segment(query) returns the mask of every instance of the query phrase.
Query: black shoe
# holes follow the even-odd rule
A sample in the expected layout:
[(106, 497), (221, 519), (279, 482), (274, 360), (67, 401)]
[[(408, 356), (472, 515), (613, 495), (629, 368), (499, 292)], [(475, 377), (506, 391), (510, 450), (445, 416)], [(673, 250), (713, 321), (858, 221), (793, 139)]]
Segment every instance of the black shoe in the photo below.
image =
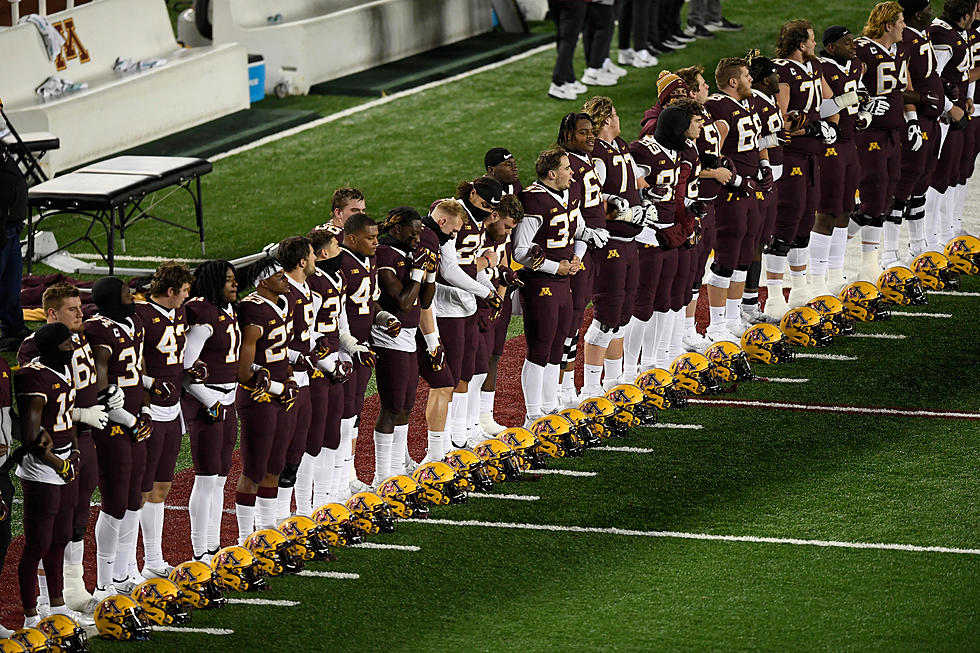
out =
[(696, 39), (681, 32), (677, 32), (671, 35), (672, 39), (681, 43), (689, 43), (695, 41)]
[(662, 55), (666, 53), (664, 48), (660, 44), (654, 43), (648, 43), (646, 48), (652, 55), (657, 56)]
[(711, 39), (715, 38), (715, 34), (707, 29), (702, 25), (696, 25), (695, 28), (695, 37), (703, 39)]
[(723, 17), (720, 26), (717, 28), (722, 31), (740, 31), (744, 29), (744, 26), (741, 24), (735, 23)]
[(684, 47), (684, 45), (666, 38), (665, 40), (658, 45), (662, 48), (667, 52), (678, 50)]

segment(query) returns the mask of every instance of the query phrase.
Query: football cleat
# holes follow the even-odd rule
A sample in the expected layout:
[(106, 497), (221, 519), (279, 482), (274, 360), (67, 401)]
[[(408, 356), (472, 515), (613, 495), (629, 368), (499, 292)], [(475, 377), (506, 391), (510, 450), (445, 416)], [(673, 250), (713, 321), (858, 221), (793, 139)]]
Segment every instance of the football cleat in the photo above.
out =
[(244, 545), (255, 557), (262, 572), (269, 576), (278, 576), (284, 573), (296, 573), (302, 569), (304, 565), (302, 559), (295, 557), (291, 551), (291, 541), (283, 533), (276, 529), (261, 529), (254, 532), (246, 538)]
[(876, 286), (866, 281), (857, 281), (846, 286), (841, 292), (839, 298), (845, 306), (849, 317), (857, 321), (866, 322), (888, 319), (890, 314), (887, 308), (883, 303), (881, 294)]
[(395, 515), (402, 518), (427, 518), (430, 511), (423, 498), (423, 489), (416, 481), (406, 475), (396, 475), (387, 479), (379, 486), (377, 494), (388, 504)]
[(693, 395), (710, 394), (720, 393), (721, 389), (713, 371), (714, 364), (703, 355), (695, 352), (689, 352), (679, 356), (671, 363), (670, 372), (677, 380), (678, 387)]
[(826, 329), (821, 315), (814, 309), (808, 306), (803, 306), (789, 310), (781, 320), (781, 329), (791, 344), (806, 347), (826, 346), (832, 344), (833, 334)]
[(330, 552), (328, 539), (325, 533), (325, 528), (309, 517), (302, 515), (295, 515), (284, 520), (278, 525), (278, 530), (290, 540), (290, 551), (295, 558), (306, 561), (311, 560), (336, 560), (335, 556)]
[(268, 584), (256, 558), (246, 547), (232, 545), (219, 550), (212, 560), (212, 568), (223, 587), (229, 589), (237, 591), (256, 591), (268, 588)]
[(588, 398), (577, 407), (593, 421), (593, 428), (596, 434), (603, 438), (607, 438), (619, 433), (619, 427), (617, 422), (613, 418), (616, 412), (616, 406), (604, 396)]
[(659, 368), (654, 368), (637, 375), (635, 385), (643, 390), (647, 404), (659, 410), (664, 410), (672, 408), (680, 408), (687, 405), (687, 395), (677, 387), (676, 378), (666, 370)]
[(338, 503), (328, 503), (315, 510), (312, 516), (313, 520), (324, 528), (327, 541), (332, 546), (344, 547), (362, 542), (363, 538), (361, 532), (353, 526), (351, 513), (345, 505)]
[(512, 448), (515, 453), (514, 457), (521, 471), (544, 467), (549, 456), (543, 450), (541, 440), (528, 429), (521, 427), (513, 427), (506, 430), (496, 437)]
[(936, 290), (955, 289), (959, 288), (959, 273), (952, 265), (946, 256), (937, 252), (930, 251), (919, 255), (913, 260), (912, 270), (922, 283), (924, 288)]
[(150, 622), (141, 606), (130, 597), (122, 594), (116, 594), (108, 597), (99, 602), (94, 612), (94, 618), (97, 631), (102, 638), (124, 641), (133, 640), (140, 641), (150, 639)]
[[(493, 488), (494, 484), (486, 463), (482, 460), (471, 450), (462, 448), (450, 451), (445, 457), (443, 461), (453, 469), (457, 476), (459, 487), (467, 492), (478, 491), (487, 491)], [(504, 432), (512, 430), (508, 429)]]
[(556, 414), (539, 417), (532, 423), (529, 429), (539, 440), (541, 450), (552, 458), (581, 455), (584, 450), (584, 444), (573, 432), (573, 425), (565, 418)]
[[(465, 503), (468, 498), (467, 492), (460, 485), (459, 478), (453, 468), (444, 462), (435, 461), (420, 465), (413, 474), (413, 479), (422, 486), (423, 496), (427, 502), (437, 505), (444, 505)], [(477, 445), (477, 451), (484, 445)]]
[(62, 653), (84, 653), (88, 652), (87, 643), (87, 637), (85, 631), (76, 621), (64, 614), (56, 613), (48, 616), (40, 621), (37, 628), (46, 636), (53, 650)]
[[(620, 384), (609, 390), (605, 395), (617, 408), (615, 419), (628, 427), (635, 427), (649, 423), (644, 418), (655, 421), (654, 417), (648, 417), (643, 406), (644, 394), (640, 388), (632, 384)], [(650, 412), (651, 416), (656, 413)]]
[(741, 337), (741, 346), (750, 362), (760, 362), (766, 364), (774, 364), (792, 361), (793, 351), (782, 331), (773, 324), (763, 323), (752, 327)]
[(970, 235), (964, 235), (951, 239), (944, 248), (944, 254), (954, 268), (962, 274), (973, 275), (980, 273), (980, 239)]
[(836, 297), (832, 295), (820, 295), (809, 301), (806, 305), (820, 313), (823, 323), (824, 329), (835, 335), (850, 335), (854, 333), (854, 322), (848, 315), (844, 304)]
[(140, 583), (133, 591), (132, 597), (143, 609), (148, 619), (153, 623), (160, 625), (184, 624), (190, 622), (191, 616), (185, 604), (181, 591), (173, 582), (166, 578), (153, 578)]
[(199, 561), (187, 561), (176, 566), (170, 575), (170, 579), (181, 591), (181, 598), (187, 606), (199, 609), (208, 609), (224, 605), (226, 601), (220, 584), (212, 568), (208, 565)]
[(899, 305), (927, 305), (927, 299), (924, 293), (921, 281), (910, 269), (902, 266), (895, 266), (887, 269), (878, 277), (877, 286), (885, 301)]
[(46, 634), (37, 628), (31, 627), (26, 627), (14, 631), (11, 635), (9, 639), (21, 645), (24, 651), (31, 653), (46, 653), (51, 650)]
[(583, 445), (588, 448), (596, 446), (601, 443), (601, 438), (595, 431), (593, 427), (593, 420), (583, 412), (577, 408), (567, 408), (560, 411), (559, 415), (565, 418), (572, 426), (578, 439), (582, 441)]
[(705, 353), (705, 357), (715, 365), (714, 372), (717, 379), (721, 382), (736, 383), (754, 380), (755, 376), (753, 374), (746, 354), (737, 344), (731, 341), (722, 341), (712, 345)]
[(350, 510), (354, 527), (366, 534), (389, 533), (395, 530), (394, 517), (390, 505), (373, 492), (359, 492), (354, 495), (346, 502), (346, 506)]
[(491, 477), (495, 483), (507, 481), (516, 481), (521, 479), (521, 470), (517, 452), (509, 445), (498, 439), (488, 439), (476, 447), (474, 451), (478, 457), (486, 463)]

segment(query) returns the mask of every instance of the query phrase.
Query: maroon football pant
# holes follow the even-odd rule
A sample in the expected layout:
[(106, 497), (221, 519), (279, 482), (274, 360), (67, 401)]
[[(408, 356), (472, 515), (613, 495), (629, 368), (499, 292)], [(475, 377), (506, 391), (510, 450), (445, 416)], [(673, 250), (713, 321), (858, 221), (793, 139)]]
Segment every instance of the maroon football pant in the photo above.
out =
[(901, 174), (901, 144), (897, 132), (884, 130), (872, 129), (856, 133), (856, 140), (861, 173), (859, 184), (860, 202), (860, 209), (864, 214), (874, 217), (884, 216), (890, 209)]
[(549, 364), (561, 365), (565, 338), (570, 331), (572, 304), (569, 279), (538, 274), (529, 273), (524, 276), (525, 286), (520, 290), (523, 310), (525, 335), (527, 346), (526, 358), (530, 362), (543, 367)]
[(754, 196), (743, 197), (728, 191), (715, 202), (715, 223), (714, 227), (715, 243), (715, 260), (719, 265), (733, 270), (741, 266), (750, 265), (761, 227), (758, 210), (758, 199)]
[(501, 356), (504, 350), (510, 321), (512, 316), (513, 308), (512, 296), (508, 293), (503, 300), (503, 304), (499, 317), (493, 322), (492, 335), (492, 342), (491, 353), (495, 356)]
[(582, 325), (585, 311), (590, 301), (592, 301), (595, 275), (595, 258), (592, 250), (587, 250), (582, 259), (583, 268), (570, 277), (570, 289), (572, 296), (572, 315), (570, 321), (570, 331), (566, 337), (576, 337)]
[(182, 399), (182, 412), (188, 429), (193, 465), (197, 475), (208, 476), (212, 475), (227, 476), (232, 464), (232, 458), (238, 434), (238, 415), (235, 403), (225, 407), (225, 418), (220, 422), (212, 424), (201, 417), (202, 405), (190, 395), (185, 395)]
[(299, 388), (294, 404), (285, 414), (281, 422), (283, 428), (290, 432), (291, 436), (284, 460), (284, 464), (299, 465), (306, 450), (308, 436), (311, 424), (312, 412), (310, 388), (307, 386)]
[(438, 317), (437, 320), (441, 341), (446, 353), (446, 365), (451, 373), (454, 381), (453, 387), (462, 381), (468, 382), (472, 377), (475, 367), (479, 331), (477, 323), (477, 314), (464, 317)]
[[(638, 244), (634, 241), (623, 241), (610, 239), (605, 247), (595, 252), (593, 256), (593, 266), (595, 270), (595, 277), (593, 287), (594, 317), (600, 324), (612, 328), (625, 326), (631, 318), (636, 300), (641, 276), (638, 251)], [(647, 284), (647, 279), (643, 278), (643, 283)]]
[(814, 155), (785, 150), (782, 178), (777, 182), (778, 200), (774, 237), (791, 244), (796, 237), (808, 237), (814, 223), (819, 189), (819, 168)]
[(277, 475), (282, 471), (286, 453), (292, 434), (289, 430), (283, 427), (285, 413), (281, 404), (275, 400), (260, 402), (253, 401), (248, 392), (239, 387), (236, 400), (241, 421), (241, 438), (240, 455), (242, 463), (242, 474), (255, 483), (261, 482), (267, 473)]
[(923, 145), (918, 151), (914, 152), (910, 149), (907, 139), (902, 140), (900, 179), (894, 192), (897, 199), (905, 200), (914, 195), (924, 195), (929, 186), (937, 164), (937, 151), (940, 139), (940, 130), (938, 121), (925, 118), (919, 118), (923, 136)]
[(849, 215), (855, 207), (855, 195), (861, 172), (856, 143), (852, 140), (848, 141), (839, 141), (833, 145), (825, 146), (820, 163), (820, 188), (817, 212), (833, 216)]
[(343, 418), (355, 417), (359, 415), (363, 406), (366, 389), (372, 373), (373, 368), (354, 363), (353, 372), (348, 380), (343, 384), (344, 392), (344, 403)]
[(655, 246), (644, 244), (638, 244), (638, 277), (643, 279), (637, 291), (632, 315), (641, 321), (647, 321), (652, 317), (654, 310), (654, 305), (658, 287), (663, 283), (663, 269), (667, 251)]
[(74, 518), (72, 539), (79, 542), (89, 522), (92, 495), (98, 484), (99, 474), (98, 460), (90, 428), (79, 429), (77, 439), (80, 456), (80, 464), (76, 472), (77, 497)]
[(778, 188), (775, 188), (771, 193), (764, 194), (764, 199), (759, 202), (759, 209), (762, 223), (762, 227), (758, 239), (758, 244), (766, 244), (772, 241), (775, 232), (776, 218), (778, 206)]
[[(428, 384), (430, 388), (454, 388), (456, 383), (449, 366), (445, 364), (437, 371), (432, 368), (432, 362), (427, 353), (427, 347), (420, 329), (416, 334), (417, 355), (420, 377)], [(440, 338), (444, 337), (440, 332)]]
[(155, 482), (169, 483), (173, 481), (176, 462), (179, 452), (182, 437), (181, 418), (179, 416), (173, 420), (166, 422), (153, 421), (153, 433), (147, 441), (146, 458), (147, 462), (142, 481), (142, 492), (146, 493), (151, 491)]
[(74, 514), (77, 502), (77, 483), (73, 481), (65, 485), (55, 485), (22, 479), (24, 543), (23, 553), (18, 566), (18, 574), (22, 607), (25, 611), (34, 609), (38, 593), (36, 577), (39, 562), (43, 560), (49, 597), (62, 597), (63, 580), (64, 548), (71, 538)]
[(419, 378), (417, 353), (377, 347), (377, 363), (375, 371), (378, 394), (381, 405), (390, 413), (394, 415), (410, 412), (415, 402)]
[(128, 430), (110, 422), (106, 429), (93, 431), (99, 470), (99, 485), (101, 496), (101, 510), (118, 519), (122, 519), (125, 515), (126, 510), (139, 510), (142, 502), (142, 482), (146, 461), (146, 442), (133, 443)]

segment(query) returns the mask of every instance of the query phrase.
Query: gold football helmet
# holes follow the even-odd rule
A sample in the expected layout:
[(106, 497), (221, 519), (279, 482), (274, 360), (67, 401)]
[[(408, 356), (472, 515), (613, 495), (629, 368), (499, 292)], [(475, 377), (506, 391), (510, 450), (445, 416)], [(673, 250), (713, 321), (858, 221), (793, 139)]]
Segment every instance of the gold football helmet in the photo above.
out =
[(444, 505), (465, 503), (468, 499), (467, 492), (460, 487), (459, 479), (452, 467), (443, 462), (435, 461), (424, 463), (417, 468), (413, 474), (413, 479), (422, 486), (425, 500), (436, 505)]
[(746, 354), (750, 362), (759, 362), (767, 364), (773, 364), (791, 361), (793, 357), (793, 351), (782, 331), (773, 324), (764, 323), (752, 326), (741, 336), (741, 347)]
[[(486, 463), (491, 477), (495, 483), (520, 480), (521, 476), (521, 468), (517, 453), (512, 447), (501, 440), (495, 438), (491, 438), (480, 443), (474, 450), (477, 456)], [(545, 442), (539, 439), (543, 448)]]
[(584, 445), (577, 437), (570, 422), (560, 415), (545, 415), (533, 421), (529, 429), (539, 438), (541, 449), (553, 458), (581, 455), (584, 450)]
[(954, 290), (959, 287), (959, 279), (960, 273), (954, 267), (946, 256), (940, 253), (930, 251), (919, 255), (913, 260), (912, 270), (922, 283), (924, 288), (938, 290), (949, 289)]
[(529, 430), (522, 427), (511, 427), (498, 434), (497, 438), (512, 448), (515, 453), (515, 458), (521, 470), (525, 471), (534, 467), (544, 467), (548, 456), (543, 449), (543, 445), (540, 439)]
[(26, 650), (22, 644), (12, 639), (6, 638), (4, 639), (0, 639), (0, 653), (24, 653)]
[(367, 534), (387, 533), (394, 532), (395, 528), (394, 516), (390, 507), (383, 499), (373, 492), (360, 492), (353, 495), (345, 504), (352, 514), (352, 522), (356, 528)]
[(189, 607), (200, 609), (207, 609), (224, 605), (226, 601), (221, 586), (212, 568), (203, 562), (191, 560), (177, 565), (170, 574), (170, 580), (181, 589), (182, 599)]
[(338, 503), (328, 503), (314, 511), (312, 518), (325, 529), (326, 538), (330, 545), (344, 547), (362, 542), (363, 538), (361, 532), (353, 526), (351, 513), (345, 505)]
[(132, 593), (132, 597), (143, 608), (148, 620), (158, 625), (184, 624), (190, 621), (191, 615), (184, 603), (181, 590), (171, 581), (167, 578), (153, 578), (145, 581), (136, 586)]
[(899, 305), (924, 305), (928, 303), (923, 290), (921, 281), (910, 269), (903, 266), (894, 266), (882, 272), (877, 281), (877, 287), (886, 301)]
[(487, 464), (472, 451), (468, 449), (456, 449), (451, 451), (445, 456), (444, 460), (456, 473), (459, 487), (467, 492), (478, 491), (487, 491), (493, 488), (493, 482)]
[(579, 404), (578, 409), (592, 419), (595, 432), (601, 437), (606, 438), (611, 437), (621, 430), (618, 424), (614, 418), (616, 411), (615, 405), (605, 397), (603, 396), (590, 398), (583, 401)]
[(277, 529), (291, 541), (291, 551), (293, 556), (301, 560), (316, 560), (327, 561), (337, 559), (330, 551), (328, 539), (325, 533), (325, 528), (309, 517), (302, 515), (296, 515), (283, 520)]
[(858, 281), (848, 285), (841, 291), (839, 298), (844, 304), (849, 316), (856, 321), (867, 322), (888, 319), (890, 314), (887, 308), (883, 303), (881, 294), (876, 286), (866, 281)]
[(679, 387), (693, 395), (710, 394), (715, 394), (722, 391), (713, 371), (714, 365), (704, 355), (694, 352), (688, 352), (677, 357), (671, 364), (669, 372), (676, 378)]
[(974, 275), (980, 273), (980, 239), (970, 235), (962, 235), (954, 238), (947, 243), (944, 249), (944, 254), (954, 268), (963, 274)]
[(825, 328), (821, 315), (814, 309), (808, 306), (802, 306), (789, 310), (783, 317), (780, 324), (781, 328), (787, 339), (791, 344), (806, 347), (826, 346), (832, 343), (833, 335)]
[(598, 435), (593, 427), (593, 420), (583, 412), (577, 408), (567, 408), (560, 411), (558, 414), (566, 419), (571, 425), (577, 437), (583, 444), (586, 448), (596, 446), (601, 443), (601, 437)]
[(687, 395), (678, 388), (676, 378), (666, 370), (658, 368), (645, 371), (636, 377), (635, 384), (645, 393), (645, 401), (651, 406), (657, 409), (662, 410), (673, 408), (681, 408), (687, 405)]
[(743, 381), (750, 381), (754, 379), (748, 359), (745, 353), (736, 343), (729, 341), (722, 341), (712, 344), (705, 352), (705, 357), (715, 365), (713, 369), (718, 381), (736, 384)]
[(286, 573), (296, 573), (303, 568), (304, 563), (291, 552), (291, 542), (285, 535), (276, 529), (261, 529), (254, 532), (246, 538), (244, 545), (255, 557), (261, 570), (269, 576), (276, 576)]
[(633, 384), (619, 384), (610, 389), (605, 395), (617, 408), (615, 419), (628, 427), (636, 427), (641, 425), (648, 425), (655, 422), (654, 411), (648, 415), (643, 405), (644, 393), (640, 388)]
[(221, 584), (226, 588), (237, 591), (256, 591), (268, 588), (268, 583), (257, 559), (247, 548), (241, 546), (233, 545), (221, 549), (214, 557), (211, 562), (212, 568)]
[(73, 618), (58, 613), (54, 613), (40, 621), (37, 627), (41, 632), (45, 634), (53, 650), (59, 653), (84, 653), (88, 652), (86, 632)]
[(94, 611), (94, 619), (98, 634), (104, 638), (123, 641), (130, 640), (148, 640), (150, 636), (150, 622), (141, 606), (128, 595), (117, 594), (108, 597), (99, 602)]
[(850, 335), (854, 333), (854, 321), (848, 315), (845, 307), (839, 298), (832, 295), (820, 295), (809, 301), (807, 305), (821, 315), (823, 322), (824, 329), (835, 335)]
[(19, 644), (29, 653), (46, 653), (51, 650), (47, 637), (44, 632), (36, 628), (22, 628), (15, 631), (10, 635), (10, 639)]
[(427, 518), (430, 510), (424, 501), (422, 487), (413, 479), (404, 475), (396, 475), (385, 480), (378, 488), (378, 493), (389, 506), (396, 516), (403, 518)]

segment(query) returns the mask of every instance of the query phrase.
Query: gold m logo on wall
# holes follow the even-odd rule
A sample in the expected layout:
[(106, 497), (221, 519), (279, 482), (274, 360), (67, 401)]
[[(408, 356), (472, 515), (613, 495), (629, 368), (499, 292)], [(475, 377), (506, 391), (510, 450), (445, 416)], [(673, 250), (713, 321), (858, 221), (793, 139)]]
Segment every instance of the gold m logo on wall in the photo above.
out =
[(86, 63), (90, 61), (90, 56), (88, 51), (77, 35), (73, 18), (68, 18), (51, 24), (64, 38), (65, 42), (60, 52), (55, 61), (56, 65), (56, 69), (60, 71), (66, 69), (68, 60), (78, 59), (79, 63)]

